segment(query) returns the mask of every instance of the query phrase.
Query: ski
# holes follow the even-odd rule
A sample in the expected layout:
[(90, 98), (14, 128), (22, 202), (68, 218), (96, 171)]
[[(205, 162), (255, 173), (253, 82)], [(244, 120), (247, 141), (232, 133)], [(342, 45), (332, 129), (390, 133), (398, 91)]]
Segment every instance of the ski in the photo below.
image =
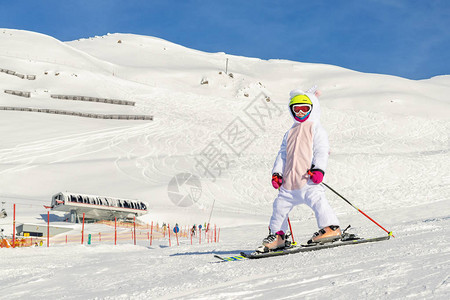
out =
[(287, 248), (265, 252), (254, 252), (250, 253), (240, 252), (241, 256), (250, 259), (256, 259), (270, 257), (285, 255), (303, 252), (314, 251), (348, 245), (353, 245), (374, 242), (382, 241), (390, 239), (390, 234), (386, 236), (370, 238), (361, 238), (346, 240), (342, 240), (321, 244), (306, 245), (294, 246)]
[(241, 255), (234, 256), (228, 257), (223, 257), (218, 255), (214, 255), (214, 257), (224, 262), (229, 261), (236, 261), (245, 259), (247, 258)]

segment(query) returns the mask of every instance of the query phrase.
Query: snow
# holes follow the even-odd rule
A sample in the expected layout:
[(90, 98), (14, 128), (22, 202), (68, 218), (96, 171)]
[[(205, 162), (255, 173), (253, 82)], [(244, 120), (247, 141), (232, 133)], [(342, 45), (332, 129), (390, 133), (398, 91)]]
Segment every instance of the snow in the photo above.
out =
[[(59, 245), (54, 237), (51, 247), (0, 249), (0, 298), (28, 298), (32, 295), (73, 299), (265, 299), (269, 298), (292, 299), (449, 299), (450, 241), (446, 229), (450, 224), (450, 143), (450, 75), (417, 81), (391, 76), (361, 73), (334, 66), (279, 60), (264, 60), (193, 50), (156, 38), (127, 34), (114, 34), (64, 43), (45, 35), (20, 30), (0, 29), (0, 68), (36, 76), (36, 80), (23, 79), (0, 72), (0, 88), (31, 92), (31, 99), (0, 93), (0, 106), (47, 108), (106, 114), (130, 114), (153, 115), (154, 121), (104, 120), (30, 112), (0, 111), (0, 201), (4, 201), (8, 217), (0, 220), (6, 234), (12, 234), (12, 206), (16, 204), (17, 222), (46, 223), (46, 211), (42, 205), (49, 205), (52, 194), (68, 190), (82, 193), (144, 200), (149, 204), (150, 214), (140, 217), (141, 221), (188, 225), (206, 223), (215, 199), (211, 223), (221, 226), (220, 243), (193, 243), (181, 238), (181, 245), (169, 247), (167, 239), (159, 239), (151, 246), (143, 240), (136, 245), (104, 243)], [(317, 84), (321, 92), (321, 122), (328, 132), (332, 149), (325, 181), (396, 236), (388, 241), (259, 260), (218, 263), (213, 254), (229, 256), (254, 249), (267, 234), (267, 225), (276, 193), (270, 185), (270, 171), (283, 135), (292, 122), (286, 108), (289, 91), (295, 88), (308, 88)], [(192, 173), (201, 178), (201, 197), (190, 207), (176, 206), (168, 196), (169, 182), (179, 173)], [(342, 224), (351, 224), (355, 233), (367, 237), (384, 235), (383, 231), (331, 192), (326, 193)], [(316, 229), (314, 216), (307, 207), (298, 207), (290, 215), (296, 240), (305, 241)], [(211, 145), (226, 155), (226, 167), (214, 178), (198, 171), (198, 162)], [(136, 107), (53, 99), (49, 94), (79, 95), (135, 101)], [(224, 141), (233, 123), (250, 132), (245, 148), (231, 148)], [(262, 119), (255, 118), (254, 108), (262, 103), (273, 110)], [(107, 226), (87, 224), (87, 232), (106, 230)], [(225, 73), (226, 58), (232, 77)], [(51, 219), (57, 221), (60, 216), (51, 211)], [(200, 85), (202, 78), (208, 78), (208, 84)], [(261, 93), (271, 98), (268, 103)]]

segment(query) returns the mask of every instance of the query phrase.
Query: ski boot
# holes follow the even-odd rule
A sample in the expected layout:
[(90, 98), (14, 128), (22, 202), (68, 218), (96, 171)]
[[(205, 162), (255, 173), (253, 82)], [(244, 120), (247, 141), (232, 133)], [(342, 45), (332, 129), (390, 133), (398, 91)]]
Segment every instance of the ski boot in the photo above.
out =
[(332, 225), (321, 229), (317, 232), (313, 234), (312, 238), (306, 243), (310, 244), (308, 245), (313, 244), (333, 242), (337, 240), (340, 240), (342, 236), (341, 230), (340, 230), (339, 226)]
[(270, 232), (269, 234), (263, 241), (262, 245), (256, 249), (257, 252), (264, 253), (274, 250), (284, 248), (286, 247), (286, 236), (284, 232), (282, 231), (278, 231), (275, 235)]

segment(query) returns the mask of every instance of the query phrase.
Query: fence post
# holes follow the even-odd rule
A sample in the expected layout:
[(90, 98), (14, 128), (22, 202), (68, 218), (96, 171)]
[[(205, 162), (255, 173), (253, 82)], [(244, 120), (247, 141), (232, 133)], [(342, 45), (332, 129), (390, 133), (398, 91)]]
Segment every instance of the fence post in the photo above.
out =
[(85, 213), (83, 213), (82, 229), (82, 234), (81, 243), (83, 246), (84, 242), (84, 229), (85, 217)]
[(150, 242), (150, 246), (152, 246), (152, 242), (153, 230), (153, 220), (151, 224), (151, 229)]
[(117, 217), (115, 217), (115, 241), (114, 243), (116, 246), (117, 242)]
[(136, 245), (136, 218), (134, 215), (134, 245)]
[(49, 216), (49, 212), (48, 210), (47, 219), (48, 219), (47, 222), (47, 247), (49, 247), (49, 230), (50, 232), (49, 227), (49, 222), (50, 224)]
[(13, 238), (12, 236), (13, 240), (13, 248), (15, 248), (15, 222), (16, 208), (16, 204), (14, 204), (13, 207)]
[(170, 228), (170, 224), (168, 224), (168, 229), (169, 243), (169, 248), (171, 245), (171, 241)]

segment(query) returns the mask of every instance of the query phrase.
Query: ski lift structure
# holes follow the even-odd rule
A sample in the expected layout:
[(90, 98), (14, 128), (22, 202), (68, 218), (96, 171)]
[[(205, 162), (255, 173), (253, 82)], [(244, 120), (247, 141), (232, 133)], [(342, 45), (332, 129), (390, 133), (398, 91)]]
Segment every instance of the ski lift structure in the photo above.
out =
[(135, 217), (143, 215), (148, 213), (148, 204), (142, 201), (104, 196), (80, 194), (78, 193), (60, 192), (52, 196), (51, 206), (44, 206), (48, 209), (56, 211), (66, 212), (70, 214), (68, 222), (77, 223), (81, 223), (80, 217), (82, 218), (84, 212), (85, 220), (88, 221), (113, 220), (116, 218), (126, 221), (132, 221)]

